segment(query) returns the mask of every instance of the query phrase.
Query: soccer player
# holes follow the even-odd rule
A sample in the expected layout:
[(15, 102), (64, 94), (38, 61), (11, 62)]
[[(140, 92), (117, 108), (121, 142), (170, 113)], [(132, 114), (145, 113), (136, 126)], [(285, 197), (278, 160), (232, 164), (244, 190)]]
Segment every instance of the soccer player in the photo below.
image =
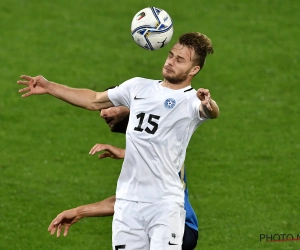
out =
[(196, 128), (209, 118), (217, 118), (219, 114), (219, 109), (215, 101), (211, 99), (210, 90), (201, 88), (196, 91), (191, 86), (192, 79), (203, 67), (207, 55), (214, 52), (210, 39), (206, 36), (197, 32), (183, 34), (178, 41), (170, 50), (162, 70), (163, 80), (154, 80), (137, 77), (126, 81), (115, 88), (104, 92), (96, 92), (91, 90), (72, 88), (49, 81), (41, 76), (32, 77), (23, 75), (18, 83), (28, 85), (19, 92), (28, 92), (21, 96), (25, 97), (35, 94), (48, 94), (74, 105), (91, 110), (99, 110), (115, 106), (127, 106), (130, 110), (130, 114), (128, 126), (126, 133), (126, 151), (120, 175), (117, 183), (116, 198), (113, 221), (113, 249), (180, 250), (184, 229), (185, 212), (183, 207), (184, 201), (184, 191), (178, 174), (185, 159), (186, 151), (190, 139)]
[[(114, 213), (115, 196), (113, 196), (101, 201), (91, 204), (83, 205), (72, 209), (66, 210), (57, 215), (55, 219), (50, 224), (48, 230), (53, 235), (57, 229), (57, 237), (59, 237), (62, 229), (64, 226), (64, 236), (68, 234), (69, 227), (84, 217), (95, 217), (112, 216)], [(198, 232), (198, 223), (196, 215), (189, 201), (188, 194), (188, 188), (186, 182), (186, 173), (182, 176), (180, 172), (180, 176), (185, 186), (184, 195), (184, 208), (186, 212), (185, 227), (182, 245), (182, 250), (192, 250), (197, 246)], [(129, 109), (124, 106), (119, 106), (117, 107), (112, 107), (108, 109), (102, 109), (100, 115), (106, 122), (109, 126), (111, 131), (125, 134), (127, 128), (129, 117)], [(108, 157), (115, 159), (123, 159), (125, 154), (125, 150), (117, 148), (113, 146), (105, 144), (96, 144), (91, 150), (91, 155), (104, 150), (105, 152), (99, 155), (100, 159)]]

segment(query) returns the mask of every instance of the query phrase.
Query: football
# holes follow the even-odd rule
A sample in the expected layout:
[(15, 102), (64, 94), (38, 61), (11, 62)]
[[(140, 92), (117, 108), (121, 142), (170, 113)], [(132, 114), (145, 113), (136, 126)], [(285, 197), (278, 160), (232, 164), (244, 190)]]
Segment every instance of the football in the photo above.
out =
[(136, 44), (143, 48), (147, 50), (157, 50), (164, 47), (165, 45), (169, 43), (172, 37), (174, 28), (173, 27), (173, 23), (171, 18), (169, 14), (164, 10), (159, 8), (153, 7), (147, 7), (137, 12), (132, 21), (131, 26), (131, 33), (132, 37)]

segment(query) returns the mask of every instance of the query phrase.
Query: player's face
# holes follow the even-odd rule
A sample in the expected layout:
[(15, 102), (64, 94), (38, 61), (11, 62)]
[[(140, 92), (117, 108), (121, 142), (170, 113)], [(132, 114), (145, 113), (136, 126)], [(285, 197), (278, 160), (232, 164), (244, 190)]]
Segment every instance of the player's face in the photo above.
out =
[(178, 43), (176, 43), (172, 48), (169, 53), (163, 68), (162, 73), (163, 77), (171, 83), (176, 84), (178, 84), (184, 81), (189, 77), (193, 77), (199, 70), (197, 70), (200, 66), (194, 66), (193, 63), (194, 50)]
[(110, 129), (112, 132), (116, 132), (125, 133), (126, 131), (127, 126), (128, 122), (129, 110), (127, 107), (123, 106), (119, 106), (115, 107), (112, 107), (107, 109), (103, 109), (100, 111), (100, 115), (106, 122), (110, 128)]

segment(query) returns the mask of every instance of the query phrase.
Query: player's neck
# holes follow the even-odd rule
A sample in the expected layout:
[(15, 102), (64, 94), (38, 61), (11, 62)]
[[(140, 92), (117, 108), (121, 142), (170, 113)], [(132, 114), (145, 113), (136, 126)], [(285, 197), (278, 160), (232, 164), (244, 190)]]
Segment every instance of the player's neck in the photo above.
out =
[(175, 90), (183, 89), (184, 88), (191, 85), (191, 82), (189, 81), (184, 81), (177, 83), (172, 83), (165, 79), (164, 78), (163, 84), (162, 82), (161, 86)]

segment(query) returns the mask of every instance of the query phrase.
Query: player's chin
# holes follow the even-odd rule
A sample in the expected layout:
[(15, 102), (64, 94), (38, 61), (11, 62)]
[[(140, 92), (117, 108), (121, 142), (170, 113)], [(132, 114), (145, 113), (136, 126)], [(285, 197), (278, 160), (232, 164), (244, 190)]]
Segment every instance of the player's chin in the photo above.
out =
[(168, 70), (166, 70), (164, 69), (162, 73), (163, 77), (167, 80), (175, 78), (174, 77), (174, 73)]
[(177, 84), (181, 82), (181, 79), (173, 75), (167, 74), (165, 75), (163, 75), (165, 80), (166, 80), (170, 83), (175, 84)]

